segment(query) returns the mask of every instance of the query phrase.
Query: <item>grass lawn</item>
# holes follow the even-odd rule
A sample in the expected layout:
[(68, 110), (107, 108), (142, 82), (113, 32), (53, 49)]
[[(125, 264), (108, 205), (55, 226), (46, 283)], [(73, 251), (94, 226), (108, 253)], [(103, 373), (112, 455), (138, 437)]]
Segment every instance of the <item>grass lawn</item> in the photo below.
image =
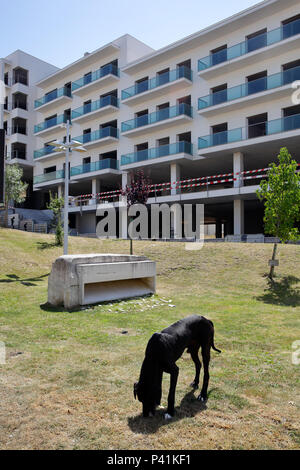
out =
[[(248, 244), (219, 244), (207, 243), (201, 251), (186, 251), (181, 243), (134, 242), (134, 251), (157, 261), (157, 296), (96, 306), (72, 312), (43, 306), (47, 299), (47, 279), (53, 260), (61, 254), (61, 249), (53, 247), (53, 236), (0, 229), (0, 341), (5, 341), (7, 357), (5, 365), (0, 365), (0, 449), (299, 449), (299, 366), (292, 365), (292, 342), (300, 339), (299, 323), (300, 305), (300, 246), (279, 246), (280, 264), (274, 286), (270, 288), (265, 277), (272, 250), (272, 245)], [(176, 395), (176, 417), (165, 423), (161, 409), (154, 418), (144, 419), (141, 415), (141, 404), (133, 398), (133, 382), (137, 380), (149, 336), (181, 318), (194, 313), (206, 316), (215, 323), (215, 345), (222, 350), (221, 356), (212, 351), (208, 402), (205, 407), (197, 401), (189, 386), (194, 376), (194, 365), (187, 352), (177, 363), (180, 369)], [(129, 252), (129, 242), (78, 238), (70, 238), (70, 253)], [(162, 405), (166, 405), (169, 377), (164, 375)]]

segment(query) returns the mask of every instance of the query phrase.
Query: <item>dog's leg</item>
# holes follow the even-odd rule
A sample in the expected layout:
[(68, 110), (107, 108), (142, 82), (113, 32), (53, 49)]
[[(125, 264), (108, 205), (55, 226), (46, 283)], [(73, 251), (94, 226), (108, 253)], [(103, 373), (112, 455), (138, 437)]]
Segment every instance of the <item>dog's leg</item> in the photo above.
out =
[(189, 385), (194, 389), (198, 389), (199, 383), (199, 378), (201, 367), (201, 363), (198, 356), (199, 347), (194, 347), (196, 348), (190, 349), (190, 351), (191, 357), (195, 365), (195, 370), (196, 370), (195, 374), (195, 378), (193, 382)]
[(178, 368), (175, 363), (168, 371), (170, 374), (170, 386), (168, 398), (168, 405), (167, 412), (165, 415), (165, 419), (170, 419), (173, 417), (174, 413), (175, 393), (177, 382), (179, 372), (179, 368)]
[(199, 401), (205, 402), (207, 399), (207, 391), (209, 380), (209, 372), (210, 352), (210, 346), (211, 345), (207, 344), (203, 346), (202, 347), (202, 355), (203, 361), (204, 375), (202, 389), (200, 394), (198, 398)]

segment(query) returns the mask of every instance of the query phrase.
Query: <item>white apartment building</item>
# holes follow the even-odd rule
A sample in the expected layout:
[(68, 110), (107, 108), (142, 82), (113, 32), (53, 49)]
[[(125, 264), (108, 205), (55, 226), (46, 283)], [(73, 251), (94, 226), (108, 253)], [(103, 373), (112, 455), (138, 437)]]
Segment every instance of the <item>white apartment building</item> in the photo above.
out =
[[(117, 39), (62, 69), (58, 69), (37, 59), (35, 63), (20, 66), (32, 73), (33, 88), (27, 92), (33, 100), (31, 109), (18, 111), (16, 117), (10, 109), (4, 111), (7, 130), (15, 125), (14, 117), (28, 120), (27, 136), (17, 134), (14, 138), (7, 131), (7, 147), (12, 159), (19, 161), (21, 147), (12, 144), (26, 144), (26, 158), (20, 163), (33, 167), (33, 190), (42, 209), (46, 203), (50, 190), (62, 195), (64, 179), (64, 154), (55, 152), (48, 144), (55, 139), (64, 139), (67, 130), (61, 125), (71, 119), (71, 137), (80, 141), (87, 150), (85, 154), (73, 151), (70, 160), (70, 195), (78, 199), (70, 208), (70, 225), (80, 233), (96, 233), (96, 202), (117, 201), (110, 193), (119, 189), (127, 183), (132, 173), (141, 168), (154, 185), (148, 203), (201, 203), (205, 205), (205, 222), (216, 225), (216, 236), (263, 233), (263, 208), (256, 195), (259, 182), (270, 162), (275, 161), (281, 147), (285, 146), (300, 164), (300, 106), (292, 101), (292, 83), (300, 79), (300, 0), (266, 0), (238, 14), (168, 46), (156, 51), (129, 35)], [(6, 70), (14, 65), (14, 53), (2, 62)], [(12, 100), (13, 90), (9, 90), (8, 104)], [(21, 89), (15, 92), (25, 93), (23, 83)]]

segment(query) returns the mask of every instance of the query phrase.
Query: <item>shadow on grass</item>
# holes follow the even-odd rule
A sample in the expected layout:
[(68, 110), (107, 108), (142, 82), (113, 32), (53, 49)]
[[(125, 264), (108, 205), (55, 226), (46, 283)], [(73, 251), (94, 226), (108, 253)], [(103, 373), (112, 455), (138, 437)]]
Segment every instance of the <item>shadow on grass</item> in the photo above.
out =
[(37, 242), (37, 248), (40, 250), (44, 250), (57, 247), (58, 245), (54, 242), (51, 243), (47, 242)]
[(0, 279), (0, 283), (10, 283), (19, 282), (23, 285), (29, 287), (33, 286), (37, 286), (38, 285), (34, 283), (37, 282), (41, 282), (43, 279), (44, 278), (49, 276), (49, 273), (42, 275), (37, 277), (22, 279), (18, 276), (14, 274), (8, 274), (6, 275), (7, 279)]
[(270, 281), (272, 280), (268, 280), (268, 285), (264, 292), (264, 294), (256, 298), (257, 300), (265, 302), (265, 303), (278, 305), (296, 307), (300, 305), (300, 289), (293, 286), (299, 283), (300, 279), (294, 276), (286, 276), (281, 279)]
[[(206, 404), (197, 400), (195, 396), (195, 390), (192, 390), (185, 395), (181, 402), (179, 406), (175, 408), (175, 413), (174, 417), (170, 420), (165, 420), (164, 417), (166, 410), (158, 410), (153, 418), (144, 418), (141, 414), (137, 416), (131, 417), (128, 418), (128, 424), (132, 432), (140, 434), (154, 434), (160, 427), (177, 422), (185, 418), (191, 418), (204, 411), (207, 409)], [(208, 399), (210, 394), (215, 390), (213, 389), (208, 392)], [(140, 404), (142, 408), (142, 404), (140, 403)]]

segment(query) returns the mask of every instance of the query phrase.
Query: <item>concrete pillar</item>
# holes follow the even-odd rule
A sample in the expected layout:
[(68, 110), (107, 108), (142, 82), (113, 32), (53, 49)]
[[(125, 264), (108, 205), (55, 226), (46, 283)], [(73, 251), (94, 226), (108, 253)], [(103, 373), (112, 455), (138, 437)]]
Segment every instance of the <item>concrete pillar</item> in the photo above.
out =
[(92, 194), (95, 195), (100, 192), (100, 180), (95, 178), (93, 178), (92, 181)]
[(182, 232), (182, 207), (177, 203), (171, 205), (171, 221), (170, 234), (171, 238), (180, 239), (181, 239), (183, 235)]
[(216, 238), (222, 238), (222, 222), (220, 220), (216, 220), (216, 235), (215, 233)]
[(171, 190), (171, 195), (175, 195), (180, 193), (180, 189), (176, 189), (176, 181), (179, 180), (180, 180), (180, 168), (179, 164), (175, 163), (172, 163), (170, 166), (170, 181), (172, 185)]
[[(244, 185), (244, 183), (243, 179), (241, 179), (240, 173), (244, 171), (244, 157), (243, 153), (239, 152), (235, 152), (233, 155), (233, 168), (234, 178), (236, 178), (236, 181), (234, 181), (234, 187), (240, 187)], [(239, 175), (235, 174), (239, 172)]]
[(244, 234), (244, 201), (241, 199), (237, 199), (235, 200), (234, 201), (234, 235), (240, 235)]

